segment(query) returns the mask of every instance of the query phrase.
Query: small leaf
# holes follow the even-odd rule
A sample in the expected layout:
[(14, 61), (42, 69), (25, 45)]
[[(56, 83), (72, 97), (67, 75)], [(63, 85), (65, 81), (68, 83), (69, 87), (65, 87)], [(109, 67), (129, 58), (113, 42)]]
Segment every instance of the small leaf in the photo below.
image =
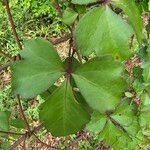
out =
[(70, 26), (70, 24), (71, 26), (77, 17), (78, 15), (79, 14), (72, 9), (68, 8), (67, 8), (64, 12), (62, 19), (62, 21), (66, 24)]
[(78, 14), (82, 14), (86, 13), (86, 6), (84, 5), (76, 5), (76, 9), (78, 13)]
[(130, 126), (133, 122), (133, 118), (134, 114), (132, 110), (129, 105), (124, 102), (122, 102), (121, 105), (118, 106), (114, 114), (110, 116), (112, 117), (110, 118), (112, 118), (121, 125), (124, 126)]
[(100, 134), (99, 135), (99, 140), (101, 141), (105, 141), (103, 142), (107, 145), (110, 145), (111, 146), (117, 142), (122, 133), (122, 131), (115, 126), (110, 120), (107, 120), (107, 122), (104, 128)]
[(132, 98), (133, 96), (133, 94), (129, 92), (125, 92), (125, 96), (129, 98)]
[(143, 37), (142, 31), (143, 27), (141, 15), (139, 10), (137, 6), (136, 5), (134, 0), (113, 0), (114, 4), (118, 7), (122, 9), (128, 16), (129, 17), (129, 21), (130, 21), (134, 29), (138, 40), (140, 44), (141, 44)]
[(91, 121), (87, 124), (86, 129), (89, 130), (91, 132), (96, 133), (96, 134), (101, 132), (103, 129), (105, 125), (107, 120), (106, 116), (103, 115), (98, 112), (95, 112), (92, 114)]
[(148, 106), (149, 105), (150, 107), (150, 95), (148, 93), (144, 93), (141, 95), (142, 105), (143, 106)]
[(52, 93), (51, 97), (49, 97), (41, 107), (40, 114), (40, 119), (44, 124), (47, 129), (55, 136), (64, 136), (75, 133), (82, 129), (89, 120), (89, 115), (75, 99), (69, 82), (68, 84), (68, 81), (65, 81), (65, 83), (60, 87)]
[(148, 91), (149, 89), (150, 91), (150, 63), (148, 62), (146, 62), (143, 66), (144, 68), (143, 73), (143, 77), (145, 84), (145, 85)]
[(0, 121), (1, 119), (0, 124), (0, 130), (3, 131), (8, 131), (9, 129), (9, 124), (10, 112), (6, 111), (0, 111)]
[(124, 91), (126, 87), (126, 82), (122, 79), (121, 75), (123, 68), (122, 64), (116, 61), (110, 56), (105, 56), (103, 57), (97, 57), (89, 61), (76, 69), (77, 70), (73, 73), (73, 77), (75, 81), (75, 82), (81, 93), (90, 107), (98, 111), (103, 113), (107, 111), (115, 109), (115, 107), (119, 102)]
[(75, 4), (83, 5), (95, 2), (99, 1), (97, 0), (72, 0), (71, 2)]
[(24, 120), (23, 120), (20, 118), (15, 118), (17, 119), (13, 119), (10, 121), (10, 125), (15, 127), (18, 128), (24, 129), (25, 128), (25, 124)]
[(43, 92), (56, 82), (56, 80), (64, 74), (64, 69), (60, 59), (56, 51), (52, 45), (47, 41), (43, 39), (39, 38), (34, 40), (32, 39), (25, 43), (25, 47), (23, 51), (21, 53), (22, 60), (18, 62), (15, 63), (12, 67), (13, 77), (12, 81), (12, 85), (13, 93), (15, 94), (19, 94), (24, 98), (32, 98)]
[(133, 137), (136, 136), (136, 135), (140, 129), (139, 126), (136, 115), (134, 113), (131, 106), (126, 102), (123, 102), (117, 109), (113, 115), (111, 115), (111, 119), (112, 118), (125, 130), (128, 135), (132, 137), (133, 135)]
[(98, 55), (105, 54), (111, 54), (115, 56), (119, 56), (120, 58), (124, 59), (128, 58), (131, 54), (128, 47), (128, 41), (132, 34), (132, 29), (120, 16), (116, 14), (107, 6), (103, 6), (101, 7), (95, 8), (88, 12), (79, 22), (75, 31), (75, 35), (77, 44), (79, 50), (82, 54), (87, 56), (94, 52)]
[(136, 138), (134, 137), (131, 138), (124, 132), (119, 128), (113, 124), (110, 120), (107, 120), (107, 122), (106, 126), (105, 126), (103, 131), (99, 134), (99, 139), (101, 142), (102, 140), (105, 145), (110, 146), (114, 149), (118, 150), (122, 149), (126, 149), (127, 150), (135, 148), (137, 145)]
[(142, 128), (145, 129), (150, 129), (150, 105), (146, 105), (148, 106), (142, 106), (140, 113), (139, 121)]
[(7, 141), (3, 142), (0, 146), (1, 150), (8, 150), (10, 146), (10, 142)]

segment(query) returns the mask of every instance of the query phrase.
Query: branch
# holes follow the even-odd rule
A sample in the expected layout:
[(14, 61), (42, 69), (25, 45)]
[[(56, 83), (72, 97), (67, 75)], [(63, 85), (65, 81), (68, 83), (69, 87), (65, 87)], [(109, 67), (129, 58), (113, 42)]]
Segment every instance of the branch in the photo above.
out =
[(38, 131), (43, 128), (43, 126), (41, 123), (40, 125), (36, 127), (32, 130), (31, 129), (31, 133), (29, 135), (28, 132), (23, 135), (15, 142), (10, 146), (9, 150), (14, 150), (19, 144), (23, 142), (25, 138), (30, 138), (33, 134), (34, 133)]
[(17, 35), (15, 24), (11, 13), (8, 0), (4, 0), (4, 5), (5, 3), (7, 13), (11, 27), (15, 38), (17, 44), (20, 49), (22, 49), (22, 46), (21, 46), (18, 34)]
[(33, 133), (35, 137), (40, 143), (48, 148), (58, 149), (60, 149), (54, 146), (49, 145), (46, 143), (45, 143), (38, 138), (36, 134)]
[(8, 131), (0, 131), (0, 133), (4, 134), (17, 135), (25, 135), (23, 133), (19, 133)]
[(56, 8), (59, 13), (60, 17), (62, 17), (63, 13), (63, 12), (58, 2), (55, 0), (55, 2), (53, 4), (55, 8)]
[(25, 121), (26, 127), (29, 132), (30, 134), (31, 132), (30, 127), (26, 117), (23, 110), (20, 98), (19, 94), (17, 94), (17, 98), (19, 107), (23, 120)]
[(55, 40), (56, 41), (52, 41), (51, 40), (52, 44), (57, 45), (66, 41), (70, 39), (71, 37), (72, 39), (72, 34), (70, 33), (68, 33), (62, 37)]

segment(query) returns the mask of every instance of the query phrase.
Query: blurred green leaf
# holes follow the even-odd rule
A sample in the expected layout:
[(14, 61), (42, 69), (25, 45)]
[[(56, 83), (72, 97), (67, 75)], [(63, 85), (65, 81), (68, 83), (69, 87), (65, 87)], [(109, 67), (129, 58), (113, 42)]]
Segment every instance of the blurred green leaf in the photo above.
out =
[(20, 118), (15, 118), (17, 119), (11, 119), (10, 121), (10, 125), (16, 127), (16, 128), (25, 129), (25, 124), (24, 120)]
[(70, 26), (70, 24), (71, 26), (77, 17), (78, 15), (79, 14), (72, 9), (71, 8), (67, 8), (64, 12), (63, 14), (62, 21), (66, 24)]

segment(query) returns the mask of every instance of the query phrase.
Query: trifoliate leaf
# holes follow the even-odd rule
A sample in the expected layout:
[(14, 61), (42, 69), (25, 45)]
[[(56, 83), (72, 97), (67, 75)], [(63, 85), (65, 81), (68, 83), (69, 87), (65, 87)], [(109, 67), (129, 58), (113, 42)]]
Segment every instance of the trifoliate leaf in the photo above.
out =
[(97, 57), (84, 64), (80, 67), (76, 69), (77, 70), (73, 73), (73, 77), (75, 81), (75, 82), (81, 93), (89, 105), (91, 107), (96, 110), (100, 112), (103, 112), (115, 109), (115, 107), (119, 102), (124, 91), (126, 87), (126, 82), (122, 79), (121, 75), (123, 67), (122, 64), (116, 61), (110, 56), (105, 56), (103, 57)]
[(64, 12), (62, 19), (62, 21), (66, 24), (70, 26), (70, 24), (71, 26), (77, 17), (78, 15), (79, 14), (72, 9), (68, 8), (67, 8)]
[(47, 41), (39, 38), (34, 40), (29, 40), (29, 41), (25, 43), (25, 47), (23, 51), (21, 53), (22, 60), (18, 62), (15, 63), (12, 67), (13, 77), (12, 81), (12, 85), (13, 93), (15, 94), (19, 94), (24, 98), (30, 98), (34, 97), (43, 92), (56, 82), (57, 79), (63, 75), (65, 69), (64, 69), (60, 59), (56, 51), (52, 45)]
[(141, 15), (139, 10), (137, 6), (136, 5), (134, 0), (113, 0), (114, 4), (118, 7), (122, 9), (128, 16), (129, 17), (129, 21), (130, 21), (133, 27), (136, 34), (137, 38), (140, 44), (142, 42), (143, 36), (142, 31), (143, 27)]
[(71, 134), (73, 134), (82, 129), (89, 120), (89, 115), (81, 105), (75, 100), (70, 83), (67, 83), (70, 81), (64, 81), (66, 82), (62, 85), (52, 93), (51, 97), (49, 97), (41, 107), (40, 114), (40, 119), (44, 124), (47, 129), (55, 136), (65, 136)]
[(100, 133), (103, 129), (105, 125), (107, 120), (106, 116), (103, 115), (98, 112), (94, 112), (92, 115), (91, 120), (87, 125), (86, 128), (87, 130), (92, 132), (95, 133)]
[(92, 53), (92, 52), (96, 52), (97, 55), (106, 54), (111, 54), (115, 56), (122, 57), (120, 58), (125, 59), (129, 57), (131, 53), (129, 50), (128, 45), (128, 41), (132, 34), (132, 29), (121, 17), (116, 14), (107, 6), (105, 6), (101, 7), (95, 8), (88, 12), (79, 22), (75, 31), (75, 35), (78, 48), (80, 52), (84, 55), (88, 55)]

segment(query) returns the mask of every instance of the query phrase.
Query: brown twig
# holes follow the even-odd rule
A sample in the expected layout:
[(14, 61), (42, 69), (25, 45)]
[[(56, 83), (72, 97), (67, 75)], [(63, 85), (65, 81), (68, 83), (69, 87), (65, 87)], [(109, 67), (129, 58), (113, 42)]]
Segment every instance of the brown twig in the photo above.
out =
[(58, 10), (60, 17), (62, 17), (63, 13), (63, 12), (58, 2), (55, 0), (54, 4), (53, 2), (55, 8)]
[(131, 40), (129, 44), (129, 49), (131, 49), (133, 45), (134, 35), (134, 33), (131, 37)]
[[(12, 14), (11, 15), (11, 11), (9, 5), (9, 1), (8, 0), (4, 0), (4, 3), (6, 7), (7, 14), (9, 19), (10, 25), (12, 29), (13, 34), (17, 44), (21, 51), (22, 47), (22, 46), (19, 39), (18, 33), (17, 33), (15, 25)], [(29, 125), (24, 113), (20, 98), (19, 94), (17, 94), (17, 98), (19, 106), (20, 112), (22, 116), (22, 117), (24, 120), (29, 133), (31, 132), (30, 129)], [(15, 58), (16, 61), (16, 58), (18, 58), (20, 60), (21, 59), (20, 55), (17, 55), (19, 56)]]
[(22, 133), (18, 133), (10, 131), (0, 131), (0, 133), (4, 134), (17, 135), (25, 135)]
[(4, 5), (5, 3), (7, 13), (11, 27), (15, 38), (17, 44), (20, 49), (22, 49), (22, 46), (21, 46), (18, 34), (17, 35), (15, 24), (11, 13), (9, 5), (9, 1), (8, 0), (4, 0)]
[(39, 139), (35, 133), (32, 134), (35, 136), (35, 137), (40, 143), (48, 148), (49, 148), (60, 149), (54, 146), (49, 145), (46, 143), (45, 143)]
[(32, 130), (31, 129), (31, 133), (29, 135), (28, 132), (23, 135), (15, 142), (10, 146), (9, 150), (14, 150), (19, 144), (23, 142), (25, 138), (30, 138), (33, 134), (34, 133), (35, 133), (44, 127), (43, 126), (41, 123), (40, 125), (36, 127)]
[(18, 35), (16, 31), (16, 29), (12, 15), (10, 9), (8, 0), (4, 0), (4, 3), (6, 7), (6, 9), (8, 16), (9, 20), (13, 33), (16, 40), (16, 44), (17, 43), (19, 48), (22, 49), (22, 47), (20, 43), (20, 41)]
[(26, 150), (26, 136), (24, 139), (22, 148), (25, 150)]
[(62, 37), (55, 40), (56, 41), (52, 41), (51, 40), (52, 44), (57, 45), (64, 42), (68, 40), (72, 37), (72, 34), (70, 33), (65, 34), (63, 37)]
[(25, 115), (23, 109), (20, 98), (19, 94), (17, 94), (17, 98), (20, 111), (21, 114), (24, 121), (25, 121), (26, 127), (29, 132), (30, 135), (31, 133), (31, 132), (29, 124)]

